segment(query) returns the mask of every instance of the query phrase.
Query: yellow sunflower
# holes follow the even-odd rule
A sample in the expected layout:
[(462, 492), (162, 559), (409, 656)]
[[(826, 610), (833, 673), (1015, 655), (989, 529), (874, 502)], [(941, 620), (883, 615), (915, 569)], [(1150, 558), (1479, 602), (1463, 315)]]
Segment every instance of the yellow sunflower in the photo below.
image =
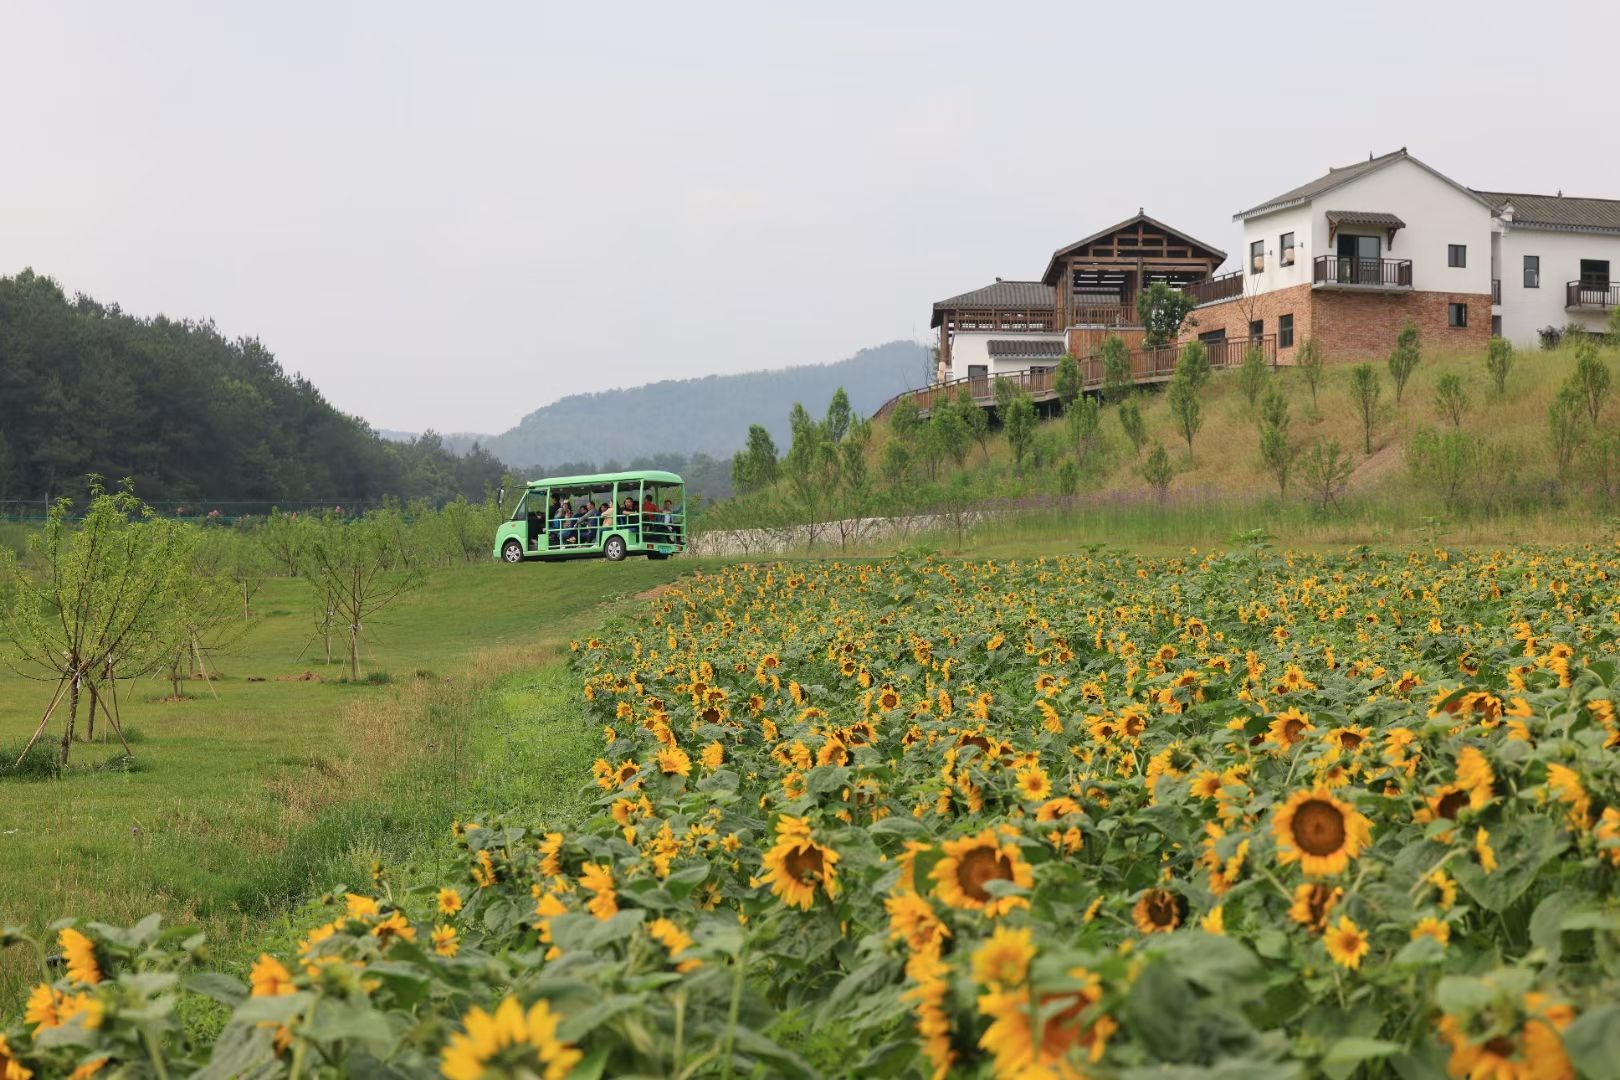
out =
[(1155, 888), (1144, 891), (1133, 906), (1132, 919), (1138, 930), (1143, 933), (1170, 932), (1182, 924), (1186, 913), (1186, 902), (1176, 894), (1164, 889)]
[(69, 977), (72, 982), (83, 985), (96, 985), (102, 980), (102, 973), (97, 961), (94, 941), (75, 928), (67, 927), (58, 932), (58, 943), (63, 952)]
[(1355, 970), (1369, 950), (1368, 936), (1347, 916), (1342, 916), (1324, 935), (1324, 943), (1330, 958), (1338, 965)]
[(437, 894), (437, 908), (440, 914), (453, 915), (461, 910), (463, 903), (462, 899), (458, 891), (452, 888), (440, 888)]
[(253, 965), (250, 973), (251, 995), (257, 997), (290, 995), (296, 992), (293, 976), (281, 962), (268, 954), (262, 954)]
[(1270, 722), (1266, 739), (1275, 744), (1280, 751), (1288, 751), (1303, 742), (1306, 735), (1315, 729), (1307, 714), (1296, 708), (1290, 708), (1280, 713)]
[(433, 949), (436, 954), (447, 958), (456, 956), (460, 947), (456, 928), (446, 924), (439, 924), (433, 928), (431, 936)]
[(447, 1080), (476, 1080), (492, 1073), (504, 1075), (511, 1069), (542, 1076), (547, 1080), (562, 1080), (584, 1056), (580, 1051), (556, 1037), (561, 1016), (553, 1012), (546, 1001), (538, 1001), (525, 1012), (515, 997), (507, 996), (492, 1015), (475, 1005), (464, 1017), (464, 1030), (453, 1035), (442, 1053), (441, 1070)]
[(1415, 941), (1424, 937), (1429, 937), (1443, 945), (1449, 943), (1450, 927), (1448, 923), (1432, 916), (1425, 916), (1410, 930), (1410, 938)]
[(1000, 837), (995, 829), (987, 828), (978, 834), (946, 841), (941, 845), (944, 856), (931, 871), (935, 893), (948, 906), (961, 910), (979, 911), (991, 917), (999, 917), (1016, 908), (1029, 906), (1026, 898), (1012, 895), (993, 896), (986, 887), (991, 881), (1004, 880), (1025, 889), (1033, 887), (1033, 871), (1023, 859), (1018, 846), (1010, 838)]
[(1052, 785), (1046, 772), (1036, 764), (1018, 771), (1016, 775), (1016, 784), (1023, 798), (1032, 802), (1045, 800), (1052, 792)]
[(1518, 1027), (1502, 1031), (1496, 1026), (1477, 1037), (1470, 1035), (1459, 1018), (1450, 1014), (1443, 1015), (1438, 1022), (1439, 1035), (1452, 1051), (1446, 1072), (1449, 1076), (1476, 1078), (1480, 1080), (1574, 1080), (1575, 1071), (1566, 1054), (1560, 1033), (1574, 1020), (1574, 1011), (1569, 1005), (1551, 1002), (1544, 993), (1532, 992), (1524, 995), (1521, 1005), (1523, 1018)]
[(609, 867), (601, 864), (587, 863), (581, 869), (580, 884), (594, 895), (586, 904), (587, 909), (596, 919), (604, 921), (612, 918), (618, 911), (614, 878)]
[(1335, 798), (1326, 787), (1319, 786), (1314, 789), (1296, 791), (1274, 815), (1272, 829), (1278, 848), (1278, 860), (1285, 864), (1297, 862), (1308, 877), (1342, 873), (1371, 841), (1371, 823), (1350, 805)]
[(1291, 919), (1314, 933), (1320, 933), (1324, 930), (1331, 911), (1343, 894), (1342, 888), (1328, 886), (1322, 883), (1306, 883), (1296, 887), (1288, 914)]
[(4, 1033), (0, 1031), (0, 1080), (29, 1080), (34, 1075), (32, 1071), (24, 1066), (14, 1050), (10, 1046)]
[(818, 885), (830, 900), (838, 896), (836, 866), (840, 856), (832, 848), (816, 843), (812, 836), (808, 823), (802, 819), (784, 816), (777, 825), (777, 837), (774, 845), (762, 858), (766, 871), (761, 880), (770, 884), (773, 893), (788, 905), (807, 910), (813, 905)]

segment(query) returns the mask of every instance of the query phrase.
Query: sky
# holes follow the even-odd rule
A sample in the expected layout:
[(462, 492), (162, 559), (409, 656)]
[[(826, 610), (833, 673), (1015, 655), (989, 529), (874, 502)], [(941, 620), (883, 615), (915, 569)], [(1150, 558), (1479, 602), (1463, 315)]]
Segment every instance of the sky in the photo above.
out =
[(995, 279), (1039, 277), (1051, 252), (1138, 210), (1230, 252), (1238, 246), (1233, 213), (1325, 171), (1400, 146), (1462, 183), (1485, 189), (1620, 197), (1620, 133), (1605, 110), (1620, 6), (1536, 7), (1522, 3), (1179, 4), (809, 2), (679, 3), (61, 3), (8, 3), (0, 25), (0, 276), (28, 267), (132, 313), (213, 320), (229, 336), (255, 336), (341, 408), (387, 429), (498, 432), (557, 397), (664, 379), (834, 361), (894, 338), (927, 339), (931, 302)]

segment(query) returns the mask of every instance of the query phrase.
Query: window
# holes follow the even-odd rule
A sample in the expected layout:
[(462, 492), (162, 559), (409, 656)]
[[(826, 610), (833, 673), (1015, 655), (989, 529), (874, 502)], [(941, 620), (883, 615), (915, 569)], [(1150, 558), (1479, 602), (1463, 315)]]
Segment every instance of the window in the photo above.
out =
[(1226, 332), (1224, 328), (1205, 332), (1198, 334), (1198, 340), (1205, 345), (1222, 344), (1226, 341)]
[(1491, 332), (1494, 337), (1498, 337), (1502, 336), (1502, 317), (1499, 315), (1493, 315), (1491, 321)]
[(1453, 328), (1466, 328), (1468, 312), (1467, 305), (1462, 303), (1449, 303), (1448, 308), (1448, 325)]
[(1279, 265), (1284, 266), (1292, 266), (1295, 261), (1295, 235), (1292, 231), (1281, 235), (1279, 243)]
[(1292, 314), (1285, 314), (1278, 317), (1278, 348), (1285, 348), (1292, 347), (1294, 342), (1294, 318)]
[(1249, 252), (1249, 273), (1254, 274), (1261, 273), (1264, 269), (1264, 240), (1251, 242)]
[(1539, 288), (1540, 269), (1539, 264), (1539, 256), (1531, 255), (1524, 255), (1523, 260), (1523, 287), (1527, 289), (1534, 289)]
[(1452, 244), (1448, 246), (1448, 267), (1455, 268), (1466, 268), (1466, 245)]
[(1257, 320), (1251, 321), (1249, 325), (1249, 335), (1251, 339), (1258, 339), (1264, 335), (1264, 320)]
[(966, 376), (971, 380), (986, 380), (988, 377), (988, 365), (980, 365), (970, 364), (967, 368), (968, 375)]
[(1609, 270), (1609, 260), (1581, 259), (1580, 264), (1580, 283), (1583, 288), (1602, 290), (1606, 290), (1610, 285)]

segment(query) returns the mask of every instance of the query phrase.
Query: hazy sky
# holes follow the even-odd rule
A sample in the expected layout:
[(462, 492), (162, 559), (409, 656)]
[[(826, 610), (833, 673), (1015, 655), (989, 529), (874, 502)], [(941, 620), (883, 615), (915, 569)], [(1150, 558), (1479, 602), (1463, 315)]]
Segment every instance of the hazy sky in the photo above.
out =
[(555, 397), (663, 378), (836, 360), (888, 339), (926, 336), (931, 301), (1003, 277), (1037, 277), (1052, 250), (1134, 213), (1138, 208), (1231, 252), (1238, 244), (1231, 213), (1340, 164), (1400, 146), (1472, 187), (1620, 196), (1620, 132), (1609, 113), (1620, 4), (1268, 4), (770, 3), (214, 3), (8, 3), (0, 12), (0, 275), (30, 267), (134, 313), (213, 318), (227, 335), (255, 335), (342, 408), (387, 428), (498, 431)]

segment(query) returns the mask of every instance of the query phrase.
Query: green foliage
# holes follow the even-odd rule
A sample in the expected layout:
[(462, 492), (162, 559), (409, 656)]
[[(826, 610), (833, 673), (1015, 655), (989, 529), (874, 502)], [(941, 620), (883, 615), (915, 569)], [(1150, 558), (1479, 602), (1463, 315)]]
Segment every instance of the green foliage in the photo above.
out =
[(1084, 460), (1092, 449), (1100, 432), (1101, 420), (1101, 406), (1095, 397), (1080, 397), (1069, 405), (1065, 413), (1065, 423), (1070, 441), (1078, 460)]
[(1240, 390), (1251, 407), (1255, 406), (1266, 387), (1270, 377), (1270, 367), (1261, 348), (1252, 345), (1245, 349), (1238, 377)]
[(1572, 384), (1595, 426), (1598, 422), (1602, 407), (1612, 391), (1612, 373), (1607, 364), (1601, 359), (1597, 346), (1589, 336), (1583, 336), (1575, 348), (1576, 368), (1572, 378)]
[(1289, 441), (1290, 420), (1287, 399), (1280, 389), (1273, 386), (1267, 393), (1261, 404), (1259, 446), (1262, 462), (1277, 484), (1280, 496), (1286, 496), (1287, 486), (1298, 451)]
[(1378, 407), (1381, 395), (1381, 383), (1375, 370), (1370, 364), (1360, 364), (1353, 369), (1351, 375), (1351, 394), (1353, 406), (1362, 423), (1364, 434), (1364, 453), (1371, 455), (1371, 434), (1378, 418)]
[(1610, 310), (1607, 322), (1607, 334), (1611, 345), (1620, 346), (1620, 305)]
[(1318, 389), (1325, 372), (1325, 358), (1319, 345), (1313, 337), (1306, 339), (1296, 352), (1295, 363), (1310, 389), (1313, 409), (1317, 404)]
[(1122, 429), (1132, 448), (1133, 455), (1138, 455), (1146, 440), (1145, 424), (1136, 399), (1129, 399), (1122, 402), (1117, 409), (1118, 416)]
[(1137, 311), (1140, 324), (1145, 328), (1144, 346), (1148, 348), (1162, 347), (1174, 341), (1196, 304), (1192, 297), (1161, 282), (1154, 282), (1147, 288), (1139, 291), (1137, 297)]
[(1033, 402), (1029, 395), (1020, 391), (1012, 397), (1002, 415), (1003, 426), (1016, 468), (1021, 470), (1024, 459), (1031, 449), (1035, 436), (1037, 416)]
[(1337, 505), (1353, 471), (1351, 455), (1343, 450), (1336, 439), (1316, 441), (1304, 452), (1301, 463), (1301, 474), (1315, 504), (1324, 513)]
[(1102, 395), (1104, 400), (1111, 404), (1119, 403), (1134, 395), (1135, 390), (1130, 361), (1130, 351), (1125, 341), (1119, 335), (1111, 333), (1105, 336), (1100, 349), (1100, 357), (1102, 369)]
[(914, 395), (906, 394), (898, 399), (889, 414), (887, 422), (894, 436), (902, 441), (910, 441), (915, 435), (922, 422), (920, 414), (920, 408)]
[(368, 633), (367, 626), (378, 614), (421, 586), (424, 579), (422, 567), (411, 563), (409, 549), (402, 541), (396, 518), (388, 512), (373, 512), (353, 521), (330, 516), (311, 531), (302, 570), (331, 614), (346, 646), (350, 681), (361, 680), (360, 653)]
[(848, 395), (844, 387), (839, 386), (831, 398), (824, 423), (824, 429), (829, 440), (836, 444), (842, 442), (849, 430), (853, 417)]
[(5, 380), (0, 386), (0, 428), (6, 444), (0, 455), (0, 497), (42, 499), (77, 491), (85, 474), (130, 478), (147, 501), (173, 503), (206, 497), (271, 502), (376, 501), (388, 495), (440, 504), (460, 494), (479, 499), (504, 473), (503, 464), (476, 443), (457, 456), (432, 431), (408, 442), (386, 442), (360, 420), (338, 411), (308, 381), (287, 374), (272, 353), (255, 338), (228, 339), (212, 323), (136, 317), (82, 295), (69, 299), (54, 280), (26, 271), (0, 281), (0, 349)]
[(897, 439), (891, 439), (885, 444), (880, 461), (880, 471), (887, 486), (892, 489), (901, 487), (909, 483), (912, 463), (912, 456), (905, 443)]
[(1078, 360), (1066, 351), (1059, 361), (1054, 378), (1054, 391), (1062, 406), (1066, 409), (1081, 395), (1082, 381)]
[(29, 540), (27, 558), (21, 563), (11, 552), (0, 550), (0, 581), (11, 581), (14, 587), (1, 624), (26, 672), (57, 687), (29, 743), (39, 738), (55, 713), (63, 723), (59, 759), (66, 765), (77, 730), (82, 699), (87, 695), (86, 732), (93, 730), (100, 698), (111, 691), (113, 679), (141, 677), (157, 669), (170, 651), (194, 584), (190, 561), (199, 539), (196, 527), (158, 517), (134, 495), (130, 482), (109, 493), (93, 475), (87, 484), (91, 497), (81, 520), (70, 521), (71, 501), (61, 498), (52, 505), (42, 529)]
[(1196, 340), (1183, 345), (1177, 359), (1176, 374), (1187, 379), (1195, 391), (1202, 391), (1211, 378), (1212, 370), (1208, 356), (1208, 350), (1205, 344)]
[(1584, 474), (1605, 503), (1612, 504), (1620, 500), (1620, 432), (1600, 430), (1594, 433), (1586, 445), (1582, 457)]
[(1439, 493), (1448, 509), (1455, 508), (1466, 487), (1480, 482), (1483, 473), (1490, 465), (1485, 444), (1470, 433), (1455, 429), (1441, 433), (1424, 426), (1414, 433), (1406, 449), (1407, 464), (1414, 478)]
[[(747, 493), (775, 484), (779, 474), (778, 450), (768, 430), (760, 424), (750, 424), (747, 447), (734, 454), (731, 473), (733, 490), (739, 493)], [(911, 402), (911, 415), (916, 416), (916, 404)]]
[(980, 406), (973, 397), (969, 389), (965, 386), (958, 389), (955, 405), (956, 412), (963, 420), (971, 437), (979, 446), (985, 461), (989, 462), (989, 447), (991, 435), (991, 423), (988, 410)]
[(1567, 474), (1585, 437), (1585, 427), (1582, 414), (1586, 406), (1584, 396), (1573, 378), (1566, 382), (1549, 404), (1548, 413), (1549, 437), (1558, 474)]
[(1486, 359), (1486, 368), (1498, 397), (1506, 394), (1506, 383), (1515, 361), (1513, 346), (1510, 342), (1499, 336), (1493, 336), (1488, 345)]
[(1080, 475), (1078, 465), (1072, 460), (1064, 460), (1058, 471), (1058, 486), (1060, 494), (1067, 496), (1073, 496), (1078, 492)]
[[(1183, 352), (1167, 390), (1167, 400), (1178, 430), (1187, 443), (1189, 458), (1192, 453), (1194, 438), (1202, 425), (1202, 408), (1200, 398), (1200, 388), (1207, 377), (1207, 357), (1201, 346), (1195, 350), (1190, 344)], [(1204, 374), (1200, 377), (1200, 360)]]
[(1447, 372), (1439, 377), (1436, 382), (1433, 403), (1437, 417), (1455, 427), (1460, 427), (1464, 417), (1471, 407), (1472, 402), (1460, 375), (1454, 372)]
[(931, 414), (930, 425), (933, 429), (932, 435), (941, 452), (959, 468), (964, 464), (971, 446), (972, 432), (969, 422), (964, 415), (964, 410), (975, 414), (980, 411), (970, 398), (965, 404), (947, 397), (937, 402)]
[(1397, 405), (1401, 402), (1406, 384), (1419, 363), (1421, 355), (1417, 328), (1414, 322), (1408, 319), (1397, 337), (1397, 343), (1388, 360), (1388, 367), (1395, 386)]
[(1143, 478), (1155, 492), (1162, 502), (1167, 496), (1169, 487), (1174, 477), (1174, 468), (1162, 442), (1155, 442), (1154, 448), (1140, 466), (1139, 471)]

